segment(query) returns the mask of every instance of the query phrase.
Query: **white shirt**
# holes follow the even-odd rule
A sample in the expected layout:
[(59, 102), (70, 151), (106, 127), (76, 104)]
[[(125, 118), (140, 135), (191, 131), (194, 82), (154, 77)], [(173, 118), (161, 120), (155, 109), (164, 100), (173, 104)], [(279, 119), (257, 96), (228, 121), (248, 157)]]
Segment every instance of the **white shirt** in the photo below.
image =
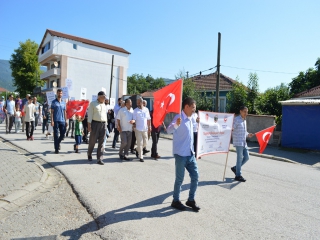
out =
[(123, 107), (118, 111), (117, 118), (115, 119), (120, 120), (121, 131), (132, 131), (132, 124), (129, 123), (129, 121), (133, 120), (133, 110), (131, 107), (129, 111), (127, 108), (128, 107)]
[(139, 131), (147, 131), (148, 129), (147, 119), (148, 120), (150, 120), (151, 119), (149, 111), (146, 107), (144, 107), (141, 109), (137, 107), (138, 108), (134, 109), (133, 116), (133, 118), (136, 122), (136, 129)]
[(35, 105), (33, 103), (29, 104), (27, 103), (24, 108), (25, 116), (25, 122), (30, 122), (35, 120), (34, 114), (36, 111)]

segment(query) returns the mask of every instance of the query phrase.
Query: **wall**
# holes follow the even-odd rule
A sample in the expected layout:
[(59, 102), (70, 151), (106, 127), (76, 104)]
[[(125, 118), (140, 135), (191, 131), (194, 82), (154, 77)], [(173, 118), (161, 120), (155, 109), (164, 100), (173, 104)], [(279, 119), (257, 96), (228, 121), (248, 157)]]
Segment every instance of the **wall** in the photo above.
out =
[[(260, 131), (264, 129), (272, 126), (275, 125), (275, 116), (265, 115), (248, 115), (247, 118), (247, 131), (250, 133), (255, 133)], [(257, 142), (257, 138), (255, 136), (251, 138), (247, 138), (248, 141)], [(272, 135), (268, 143), (269, 145), (274, 143), (273, 135)]]

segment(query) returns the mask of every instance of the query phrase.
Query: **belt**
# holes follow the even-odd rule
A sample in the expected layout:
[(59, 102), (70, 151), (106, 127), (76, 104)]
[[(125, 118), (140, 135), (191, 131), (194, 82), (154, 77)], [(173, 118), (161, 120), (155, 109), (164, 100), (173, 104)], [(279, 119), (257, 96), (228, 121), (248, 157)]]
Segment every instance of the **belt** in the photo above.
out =
[(100, 121), (92, 120), (92, 122), (102, 123), (106, 123), (106, 121)]

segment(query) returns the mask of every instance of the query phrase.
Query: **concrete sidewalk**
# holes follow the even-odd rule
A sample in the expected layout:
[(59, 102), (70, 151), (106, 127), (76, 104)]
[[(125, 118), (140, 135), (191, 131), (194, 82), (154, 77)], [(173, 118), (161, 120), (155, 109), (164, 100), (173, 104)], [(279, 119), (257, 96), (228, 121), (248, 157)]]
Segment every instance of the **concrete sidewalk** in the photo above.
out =
[[(74, 153), (73, 149), (74, 139), (67, 138), (62, 142), (60, 154), (54, 154), (53, 141), (45, 139), (40, 130), (35, 131), (35, 141), (26, 141), (23, 133), (3, 135), (3, 126), (0, 126), (0, 134), (11, 142), (44, 159), (61, 172), (72, 186), (79, 199), (97, 221), (100, 229), (96, 232), (103, 238), (114, 239), (275, 239), (283, 238), (298, 239), (316, 239), (320, 234), (320, 209), (319, 204), (320, 176), (318, 168), (302, 164), (294, 164), (267, 159), (252, 155), (249, 162), (243, 167), (243, 174), (247, 180), (246, 184), (233, 181), (234, 176), (230, 169), (235, 163), (236, 156), (234, 152), (229, 153), (226, 175), (226, 182), (222, 180), (226, 159), (226, 154), (218, 154), (206, 156), (198, 161), (200, 178), (196, 199), (202, 209), (197, 213), (190, 211), (180, 212), (170, 207), (174, 181), (174, 160), (172, 156), (172, 140), (159, 139), (159, 153), (162, 157), (156, 161), (147, 156), (143, 164), (131, 155), (134, 161), (126, 162), (119, 160), (117, 150), (111, 148), (111, 141), (107, 143), (104, 166), (98, 165), (95, 160), (90, 163), (87, 159), (87, 144), (80, 145), (80, 154)], [(186, 174), (180, 199), (184, 202), (188, 198), (189, 178)], [(300, 157), (309, 158), (310, 153), (306, 153)], [(147, 148), (151, 147), (150, 140)]]

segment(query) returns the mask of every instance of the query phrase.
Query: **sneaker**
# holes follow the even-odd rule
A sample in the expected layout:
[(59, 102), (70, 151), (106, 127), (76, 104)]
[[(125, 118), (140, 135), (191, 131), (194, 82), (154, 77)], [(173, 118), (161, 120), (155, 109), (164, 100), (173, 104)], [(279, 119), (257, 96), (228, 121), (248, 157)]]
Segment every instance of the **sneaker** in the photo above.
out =
[(97, 164), (102, 165), (104, 165), (104, 162), (102, 160), (98, 160)]
[(199, 211), (200, 209), (200, 208), (198, 205), (197, 206), (195, 201), (191, 201), (189, 199), (186, 203), (186, 205), (190, 207), (195, 211)]
[(172, 201), (171, 207), (175, 208), (182, 211), (186, 210), (186, 206), (181, 203), (181, 201)]
[(140, 162), (144, 162), (144, 160), (142, 159), (140, 159)]
[(119, 157), (122, 161), (124, 158), (124, 156), (123, 155), (119, 155)]
[(57, 150), (55, 150), (55, 154), (58, 154), (60, 152)]
[(242, 176), (237, 176), (236, 175), (235, 180), (241, 182), (246, 182), (246, 178), (245, 180)]
[(143, 155), (146, 155), (144, 154), (151, 152), (149, 150), (145, 149), (143, 149)]
[(236, 175), (236, 167), (235, 166), (231, 168), (232, 172)]

